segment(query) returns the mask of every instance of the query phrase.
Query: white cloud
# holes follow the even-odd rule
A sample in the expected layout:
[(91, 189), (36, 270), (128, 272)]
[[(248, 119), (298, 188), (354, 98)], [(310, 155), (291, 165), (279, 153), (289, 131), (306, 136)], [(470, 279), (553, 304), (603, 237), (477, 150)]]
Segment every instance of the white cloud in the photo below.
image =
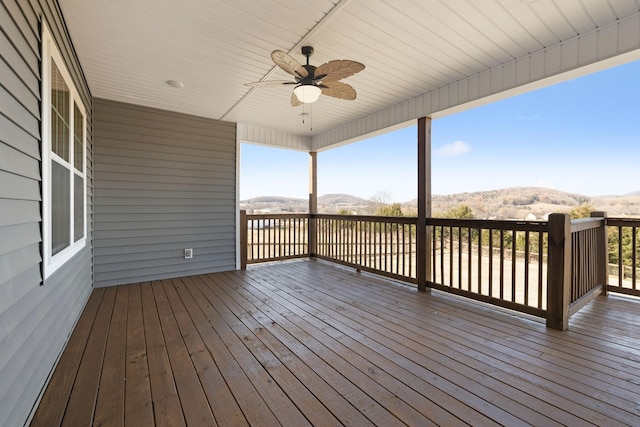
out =
[(467, 143), (463, 141), (459, 140), (452, 143), (443, 145), (443, 146), (436, 150), (435, 154), (440, 157), (454, 157), (466, 154), (471, 150), (471, 146)]

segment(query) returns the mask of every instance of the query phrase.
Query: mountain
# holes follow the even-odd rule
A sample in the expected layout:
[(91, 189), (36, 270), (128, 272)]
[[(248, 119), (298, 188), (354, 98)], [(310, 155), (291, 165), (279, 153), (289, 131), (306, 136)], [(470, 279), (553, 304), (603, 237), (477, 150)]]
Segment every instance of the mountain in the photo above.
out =
[[(534, 187), (515, 187), (496, 190), (445, 195), (433, 195), (432, 200), (432, 211), (434, 216), (438, 216), (462, 204), (468, 205), (472, 210), (476, 218), (507, 219), (543, 218), (547, 214), (554, 212), (567, 212), (575, 207), (586, 204), (597, 210), (605, 211), (610, 216), (640, 216), (640, 191), (622, 195), (588, 196), (551, 189)], [(323, 213), (349, 212), (364, 215), (373, 213), (378, 205), (373, 201), (346, 194), (328, 194), (318, 197), (318, 212)], [(241, 201), (240, 207), (250, 213), (308, 212), (308, 200), (302, 199), (270, 196), (268, 197), (258, 197)], [(401, 204), (403, 212), (407, 215), (414, 215), (417, 210), (417, 203), (415, 199)]]
[(572, 208), (583, 204), (590, 203), (591, 198), (587, 196), (550, 189), (534, 187), (513, 187), (503, 189), (469, 193), (462, 193), (450, 195), (434, 195), (432, 199), (432, 211), (435, 217), (462, 204), (468, 205), (474, 213), (476, 218), (503, 219), (519, 219), (532, 218), (541, 219), (547, 214), (555, 212), (568, 212)]
[(364, 206), (368, 205), (371, 201), (354, 196), (346, 194), (326, 194), (318, 197), (318, 205), (341, 207)]

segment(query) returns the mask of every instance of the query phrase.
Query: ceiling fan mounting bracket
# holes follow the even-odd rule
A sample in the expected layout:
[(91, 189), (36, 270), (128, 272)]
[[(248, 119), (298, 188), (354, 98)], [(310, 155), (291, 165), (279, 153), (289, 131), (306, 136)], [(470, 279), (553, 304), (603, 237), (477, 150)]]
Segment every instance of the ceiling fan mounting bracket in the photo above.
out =
[(302, 46), (301, 51), (301, 52), (307, 59), (307, 61), (309, 57), (313, 55), (314, 51), (314, 48), (311, 46)]

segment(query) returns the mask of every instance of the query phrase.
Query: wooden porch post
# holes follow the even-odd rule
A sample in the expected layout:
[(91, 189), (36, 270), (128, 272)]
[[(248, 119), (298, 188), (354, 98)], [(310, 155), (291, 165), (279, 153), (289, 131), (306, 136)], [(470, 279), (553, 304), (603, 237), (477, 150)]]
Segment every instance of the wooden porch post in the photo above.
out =
[(598, 284), (602, 286), (602, 295), (606, 295), (608, 283), (608, 266), (609, 262), (608, 251), (608, 235), (606, 223), (606, 212), (602, 211), (595, 211), (589, 216), (599, 218), (604, 218), (601, 227), (598, 231), (597, 240), (597, 260), (598, 258), (597, 276)]
[(247, 217), (246, 210), (240, 210), (240, 225), (240, 267), (242, 270), (246, 270), (247, 260), (247, 248), (248, 242)]
[(309, 152), (309, 214), (308, 237), (308, 243), (309, 257), (315, 257), (317, 250), (317, 245), (316, 220), (315, 216), (317, 213), (317, 152)]
[(564, 330), (568, 329), (571, 284), (571, 217), (567, 214), (554, 213), (549, 216), (548, 225), (548, 268), (547, 287), (547, 313), (546, 326), (558, 330)]
[(416, 272), (419, 291), (427, 291), (427, 281), (431, 276), (431, 265), (430, 261), (431, 247), (431, 234), (430, 230), (427, 226), (427, 218), (431, 218), (431, 118), (427, 117), (418, 118), (418, 195), (417, 199), (418, 211), (416, 245)]

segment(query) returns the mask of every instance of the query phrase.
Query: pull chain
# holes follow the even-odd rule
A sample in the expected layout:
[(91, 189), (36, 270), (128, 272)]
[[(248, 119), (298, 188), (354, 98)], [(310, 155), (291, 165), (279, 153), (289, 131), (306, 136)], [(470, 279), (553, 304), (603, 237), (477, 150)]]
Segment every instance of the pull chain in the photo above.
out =
[(302, 115), (302, 123), (305, 124), (305, 118), (307, 114), (306, 115), (305, 109), (305, 105), (307, 104), (303, 103), (302, 106), (303, 104), (303, 111), (301, 115)]
[(303, 103), (303, 112), (301, 113), (302, 119), (302, 124), (305, 124), (305, 117), (309, 115), (309, 119), (310, 131), (313, 131), (313, 114), (312, 116), (313, 108), (311, 103), (309, 106), (309, 114), (305, 111), (307, 103)]

